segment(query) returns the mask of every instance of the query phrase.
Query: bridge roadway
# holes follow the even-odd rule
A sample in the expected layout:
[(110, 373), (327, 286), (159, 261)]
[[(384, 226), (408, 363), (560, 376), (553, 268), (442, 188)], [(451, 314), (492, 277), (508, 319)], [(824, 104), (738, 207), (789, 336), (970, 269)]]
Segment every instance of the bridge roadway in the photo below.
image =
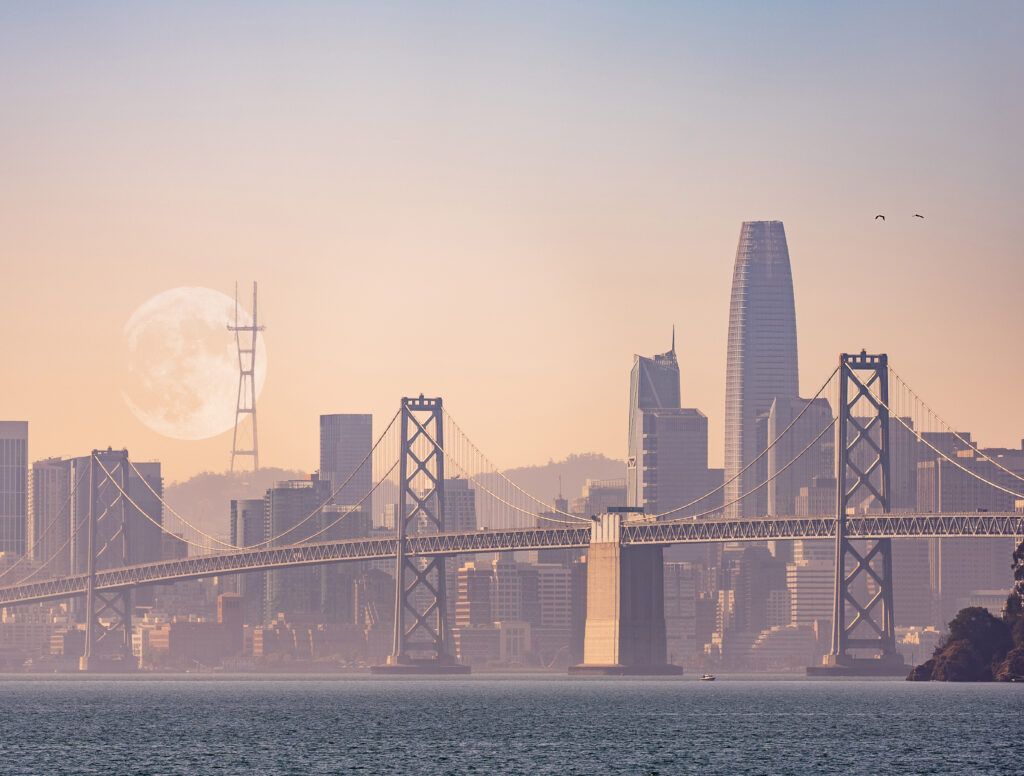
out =
[[(397, 541), (394, 537), (332, 541), (233, 551), (137, 565), (95, 572), (95, 590), (112, 590), (149, 584), (168, 583), (211, 576), (339, 562), (395, 558)], [(835, 537), (835, 517), (788, 517), (733, 520), (682, 520), (678, 522), (658, 522), (640, 519), (623, 522), (620, 541), (624, 545), (660, 545), (789, 539), (818, 539)], [(887, 538), (1024, 537), (1024, 513), (968, 513), (964, 514), (900, 514), (859, 516), (847, 518), (847, 533), (850, 538)], [(563, 549), (588, 547), (590, 536), (589, 522), (576, 526), (481, 530), (472, 532), (411, 535), (405, 539), (407, 555), (426, 556), (536, 549)], [(0, 588), (0, 606), (40, 602), (86, 594), (87, 575), (79, 574)]]

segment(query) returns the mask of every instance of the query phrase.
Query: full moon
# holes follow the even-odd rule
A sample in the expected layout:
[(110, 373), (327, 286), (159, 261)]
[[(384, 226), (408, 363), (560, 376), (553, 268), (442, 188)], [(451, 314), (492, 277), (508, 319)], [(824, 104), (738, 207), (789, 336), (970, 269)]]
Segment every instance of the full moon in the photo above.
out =
[[(234, 333), (226, 328), (235, 321), (235, 300), (219, 291), (201, 287), (179, 287), (158, 294), (140, 306), (124, 325), (124, 340), (127, 352), (127, 384), (122, 392), (125, 402), (138, 419), (151, 429), (167, 437), (186, 440), (205, 439), (222, 433), (234, 427), (239, 383), (239, 360)], [(255, 357), (255, 388), (258, 396), (265, 381), (267, 360), (265, 346), (261, 337), (257, 341)], [(251, 315), (239, 305), (239, 325), (251, 325)], [(248, 347), (249, 335), (242, 331), (242, 347)]]

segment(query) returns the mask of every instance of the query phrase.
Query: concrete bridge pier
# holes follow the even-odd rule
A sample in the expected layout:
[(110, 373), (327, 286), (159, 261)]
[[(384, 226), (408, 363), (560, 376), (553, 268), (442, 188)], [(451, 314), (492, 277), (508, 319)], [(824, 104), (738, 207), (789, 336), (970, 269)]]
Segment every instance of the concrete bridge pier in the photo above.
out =
[(587, 565), (587, 617), (585, 626), (584, 663), (569, 668), (569, 673), (575, 675), (682, 675), (682, 668), (668, 664), (664, 607), (663, 550), (661, 546), (630, 547), (621, 545), (621, 514), (609, 513), (598, 517), (592, 526)]

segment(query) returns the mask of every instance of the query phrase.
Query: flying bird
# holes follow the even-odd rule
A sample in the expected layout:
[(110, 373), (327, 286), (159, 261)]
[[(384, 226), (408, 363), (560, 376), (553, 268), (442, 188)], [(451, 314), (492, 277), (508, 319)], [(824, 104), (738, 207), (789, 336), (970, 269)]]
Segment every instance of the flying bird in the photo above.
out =
[(914, 217), (917, 218), (924, 219), (924, 216), (920, 214), (914, 214), (913, 218)]
[(881, 220), (885, 221), (885, 216), (881, 214), (879, 214), (875, 216), (875, 220), (881, 219)]

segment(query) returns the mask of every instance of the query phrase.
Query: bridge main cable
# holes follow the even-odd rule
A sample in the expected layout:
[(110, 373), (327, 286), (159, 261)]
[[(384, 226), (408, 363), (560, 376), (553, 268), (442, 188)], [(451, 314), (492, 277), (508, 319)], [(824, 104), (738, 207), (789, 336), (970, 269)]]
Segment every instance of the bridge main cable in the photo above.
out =
[[(714, 495), (739, 478), (765, 456), (789, 432), (812, 405), (827, 389), (840, 370), (837, 366), (814, 395), (778, 436), (762, 451), (732, 477), (702, 496), (686, 504), (651, 517), (659, 520), (667, 516), (687, 509)], [(693, 519), (711, 514), (737, 503), (751, 493), (755, 492), (770, 480), (766, 480), (762, 485), (757, 487), (734, 500), (727, 505), (723, 505), (694, 516), (683, 516)]]

